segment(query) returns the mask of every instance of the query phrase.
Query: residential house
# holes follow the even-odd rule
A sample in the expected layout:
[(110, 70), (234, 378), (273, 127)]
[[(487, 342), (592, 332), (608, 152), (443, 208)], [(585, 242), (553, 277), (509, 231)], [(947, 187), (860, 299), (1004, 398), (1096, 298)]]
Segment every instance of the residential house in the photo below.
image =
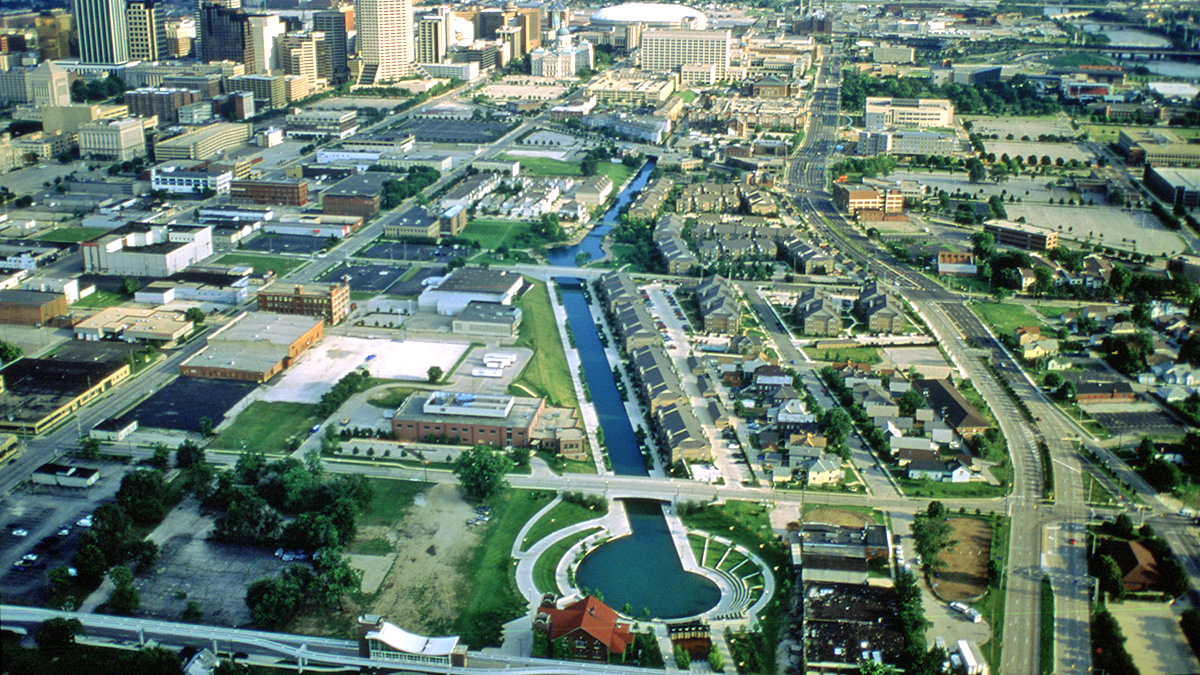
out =
[(899, 299), (889, 292), (885, 286), (877, 281), (870, 281), (861, 289), (859, 298), (855, 304), (855, 312), (866, 325), (872, 333), (900, 333), (904, 331), (907, 324), (903, 307)]
[(704, 331), (709, 332), (734, 333), (740, 328), (741, 310), (735, 287), (729, 280), (716, 276), (704, 278), (697, 287), (695, 297), (704, 321)]
[(1109, 538), (1101, 541), (1097, 555), (1109, 555), (1121, 569), (1122, 583), (1127, 591), (1137, 592), (1151, 590), (1159, 581), (1157, 562), (1152, 553), (1141, 542), (1113, 539)]
[(922, 460), (910, 462), (907, 467), (906, 475), (909, 479), (918, 480), (926, 479), (941, 482), (946, 475), (947, 471), (946, 463), (940, 460)]
[(953, 385), (949, 380), (932, 380), (923, 379), (915, 381), (914, 386), (926, 399), (930, 408), (940, 413), (943, 420), (962, 437), (971, 438), (986, 431), (989, 425), (986, 419)]

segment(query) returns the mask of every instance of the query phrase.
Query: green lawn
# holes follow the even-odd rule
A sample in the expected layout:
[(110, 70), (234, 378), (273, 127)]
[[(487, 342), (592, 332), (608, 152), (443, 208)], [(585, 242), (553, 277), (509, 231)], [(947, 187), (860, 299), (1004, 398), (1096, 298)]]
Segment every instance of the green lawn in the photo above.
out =
[(1017, 328), (1024, 326), (1041, 326), (1044, 322), (1022, 305), (1014, 303), (981, 302), (983, 303), (971, 303), (971, 307), (992, 329), (998, 337), (1005, 335), (1012, 335)]
[(119, 305), (131, 299), (130, 297), (117, 293), (99, 290), (96, 291), (73, 304), (72, 307), (89, 309), (101, 309), (113, 306)]
[[(723, 504), (710, 506), (701, 511), (682, 516), (682, 521), (688, 528), (719, 535), (750, 551), (757, 553), (768, 565), (778, 566), (780, 579), (787, 575), (788, 564), (787, 549), (773, 544), (774, 539), (767, 509), (755, 502), (743, 501), (729, 501)], [(725, 569), (735, 554), (731, 553), (727, 559)]]
[(581, 175), (581, 166), (577, 163), (571, 163), (551, 158), (543, 157), (511, 156), (506, 154), (499, 158), (506, 161), (519, 161), (523, 173), (536, 176), (576, 176)]
[(90, 227), (65, 227), (63, 228), (58, 228), (34, 237), (37, 241), (76, 243), (90, 240), (110, 230), (108, 228)]
[(522, 309), (522, 322), (519, 329), (518, 345), (531, 348), (535, 353), (515, 383), (518, 390), (523, 386), (535, 395), (547, 397), (547, 404), (552, 406), (578, 408), (573, 383), (547, 289), (543, 282), (535, 282), (534, 287), (523, 295), (515, 304)]
[(235, 254), (226, 255), (217, 260), (215, 264), (226, 265), (244, 265), (253, 266), (255, 274), (262, 274), (268, 271), (273, 271), (277, 277), (282, 277), (306, 264), (306, 260), (276, 256), (269, 256), (250, 254)]
[(565, 474), (597, 474), (596, 464), (592, 461), (585, 461), (567, 460), (556, 454), (546, 451), (539, 451), (535, 453), (547, 463), (551, 470), (560, 475)]
[(535, 587), (542, 593), (551, 592), (557, 594), (558, 590), (556, 575), (558, 564), (570, 548), (584, 539), (602, 530), (597, 527), (588, 529), (571, 535), (549, 546), (543, 554), (535, 561), (533, 572)]
[(213, 448), (240, 450), (244, 448), (259, 450), (269, 454), (283, 452), (290, 437), (302, 438), (311, 432), (311, 427), (322, 422), (322, 418), (317, 414), (317, 405), (286, 402), (274, 402), (254, 401), (213, 442)]
[(360, 515), (359, 524), (365, 526), (388, 526), (397, 524), (405, 518), (416, 496), (432, 487), (432, 483), (372, 478), (368, 480), (373, 491), (371, 504)]
[(1082, 53), (1071, 53), (1049, 57), (1046, 62), (1049, 65), (1059, 67), (1075, 67), (1087, 65), (1107, 65), (1112, 64), (1110, 60), (1098, 55)]
[(896, 482), (903, 491), (906, 496), (913, 497), (941, 499), (946, 498), (996, 498), (1005, 496), (1005, 488), (981, 482), (955, 483), (936, 482), (928, 480), (916, 480), (903, 477), (899, 474), (894, 474)]
[(372, 406), (377, 408), (394, 410), (402, 404), (414, 390), (410, 387), (393, 387), (373, 394), (368, 398), (367, 403)]
[[(523, 173), (535, 176), (582, 176), (581, 164), (544, 157), (534, 157), (502, 155), (501, 159), (508, 161), (516, 161), (520, 163)], [(597, 168), (598, 173), (609, 177), (613, 182), (615, 188), (619, 188), (634, 171), (620, 163), (606, 162), (600, 162)]]
[(882, 361), (878, 348), (870, 347), (852, 347), (825, 349), (819, 349), (815, 347), (804, 347), (803, 351), (812, 359), (818, 361), (844, 361), (848, 359), (858, 363), (876, 364)]
[(483, 526), (483, 535), (473, 555), (466, 557), (460, 564), (461, 571), (467, 580), (466, 587), (460, 590), (460, 595), (470, 599), (454, 624), (438, 634), (450, 632), (461, 636), (471, 649), (479, 649), (485, 646), (500, 646), (503, 624), (523, 614), (528, 604), (515, 584), (515, 563), (510, 554), (513, 542), (524, 524), (546, 505), (549, 495), (533, 491), (509, 490), (490, 500), (493, 510), (490, 522)]
[(1055, 623), (1054, 608), (1054, 595), (1049, 577), (1044, 576), (1041, 580), (1040, 635), (1039, 643), (1040, 655), (1040, 672), (1044, 675), (1053, 675), (1055, 664), (1054, 627)]
[(684, 91), (679, 91), (674, 94), (681, 98), (687, 103), (691, 103), (700, 95), (696, 92), (691, 90), (682, 90)]
[(1050, 305), (1037, 305), (1035, 308), (1038, 313), (1050, 319), (1058, 320), (1065, 313), (1077, 310), (1079, 308), (1068, 305), (1064, 306)]
[(460, 237), (466, 239), (479, 242), (481, 247), (487, 249), (496, 249), (502, 246), (510, 248), (523, 248), (529, 246), (525, 242), (531, 235), (531, 223), (519, 221), (488, 219), (477, 219), (471, 221), (461, 233)]
[(606, 513), (607, 509), (601, 511), (593, 510), (572, 502), (562, 501), (536, 522), (527, 533), (520, 550), (525, 551), (542, 539), (552, 533), (578, 523), (599, 517)]

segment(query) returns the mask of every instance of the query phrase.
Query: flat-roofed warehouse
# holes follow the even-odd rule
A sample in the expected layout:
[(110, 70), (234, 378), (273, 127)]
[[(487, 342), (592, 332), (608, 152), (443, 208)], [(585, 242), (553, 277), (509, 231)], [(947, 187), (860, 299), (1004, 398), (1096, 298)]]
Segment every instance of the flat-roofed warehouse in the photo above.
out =
[(290, 366), (302, 353), (322, 339), (326, 322), (319, 317), (258, 312), (248, 312), (207, 338), (207, 347), (181, 365), (180, 373), (185, 376), (246, 381), (264, 383)]
[(66, 316), (69, 312), (66, 296), (60, 293), (4, 289), (0, 291), (0, 324), (25, 325), (31, 326), (45, 325), (60, 316)]
[(496, 270), (479, 267), (463, 267), (455, 270), (437, 284), (432, 284), (419, 296), (418, 305), (421, 311), (434, 311), (441, 316), (452, 316), (460, 314), (471, 302), (488, 302), (509, 305), (524, 287), (524, 278), (519, 274), (505, 270)]
[(453, 442), (471, 445), (486, 444), (496, 447), (531, 445), (533, 429), (545, 405), (541, 398), (473, 394), (464, 392), (435, 391), (426, 396), (410, 396), (397, 411), (392, 421), (393, 437), (399, 441), (422, 442), (432, 439), (447, 439)]
[(47, 357), (18, 359), (0, 371), (0, 431), (10, 431), (22, 434), (39, 434), (62, 422), (73, 412), (100, 396), (102, 392), (128, 377), (132, 371), (125, 359), (137, 348), (117, 343), (89, 343), (75, 340)]
[(452, 321), (452, 331), (457, 334), (483, 335), (499, 337), (515, 337), (522, 321), (522, 310), (517, 307), (496, 303), (473, 301)]
[(1185, 209), (1200, 206), (1200, 169), (1191, 169), (1147, 166), (1144, 173), (1144, 182), (1155, 194), (1174, 208)]

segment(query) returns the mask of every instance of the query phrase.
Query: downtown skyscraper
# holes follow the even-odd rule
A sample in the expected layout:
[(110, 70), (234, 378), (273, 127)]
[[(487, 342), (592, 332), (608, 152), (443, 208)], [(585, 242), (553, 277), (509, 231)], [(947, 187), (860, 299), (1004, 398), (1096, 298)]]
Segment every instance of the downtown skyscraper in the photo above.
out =
[(72, 7), (79, 39), (80, 61), (86, 64), (121, 64), (129, 61), (128, 33), (126, 17), (126, 0), (72, 0)]
[(358, 84), (367, 85), (380, 84), (404, 78), (413, 73), (413, 9), (411, 0), (356, 0), (355, 5), (358, 50), (362, 65)]

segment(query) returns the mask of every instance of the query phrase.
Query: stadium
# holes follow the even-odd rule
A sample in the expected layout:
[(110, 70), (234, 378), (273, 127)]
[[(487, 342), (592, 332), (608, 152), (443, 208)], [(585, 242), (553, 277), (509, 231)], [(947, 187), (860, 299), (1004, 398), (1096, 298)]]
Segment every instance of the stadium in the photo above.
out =
[(649, 28), (687, 28), (701, 30), (707, 28), (708, 22), (707, 17), (699, 11), (683, 5), (633, 2), (603, 8), (594, 13), (590, 20), (591, 26), (621, 26), (641, 23)]

